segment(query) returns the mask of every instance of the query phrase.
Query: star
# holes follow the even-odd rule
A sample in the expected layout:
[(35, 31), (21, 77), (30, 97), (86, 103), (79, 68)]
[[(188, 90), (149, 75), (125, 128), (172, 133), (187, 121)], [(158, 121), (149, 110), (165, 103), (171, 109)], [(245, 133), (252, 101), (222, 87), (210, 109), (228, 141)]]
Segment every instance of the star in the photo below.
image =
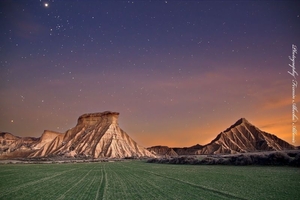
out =
[[(0, 78), (5, 82), (0, 86), (1, 98), (1, 113), (0, 128), (25, 136), (43, 131), (43, 120), (47, 120), (47, 127), (64, 131), (73, 126), (74, 115), (114, 109), (122, 114), (136, 134), (143, 130), (167, 137), (174, 132), (172, 126), (164, 126), (158, 131), (154, 128), (162, 123), (172, 124), (180, 121), (184, 124), (189, 124), (189, 128), (178, 128), (178, 136), (181, 131), (190, 132), (202, 142), (202, 137), (196, 133), (203, 127), (207, 128), (206, 123), (210, 122), (210, 128), (217, 120), (220, 126), (224, 117), (230, 122), (228, 111), (233, 122), (240, 114), (257, 117), (256, 121), (264, 125), (265, 119), (275, 124), (283, 116), (291, 116), (290, 110), (286, 109), (283, 114), (273, 115), (273, 111), (280, 114), (282, 105), (278, 102), (291, 98), (284, 93), (291, 87), (289, 79), (282, 84), (278, 94), (273, 90), (278, 82), (273, 80), (282, 79), (290, 64), (281, 51), (281, 47), (290, 48), (290, 41), (298, 41), (295, 34), (286, 35), (284, 31), (275, 31), (280, 27), (284, 30), (297, 32), (295, 24), (300, 21), (300, 12), (284, 10), (281, 16), (275, 13), (282, 6), (298, 6), (290, 0), (287, 4), (281, 1), (270, 7), (268, 2), (255, 3), (249, 1), (245, 6), (218, 2), (206, 3), (199, 1), (178, 1), (164, 0), (159, 2), (130, 0), (122, 1), (88, 1), (83, 5), (75, 1), (35, 0), (37, 1), (18, 1), (14, 11), (23, 11), (12, 18), (9, 9), (1, 15), (7, 17), (0, 36), (5, 45), (1, 45), (2, 50), (9, 51), (9, 56), (0, 55)], [(142, 134), (145, 145), (155, 145), (156, 139), (150, 140)], [(184, 144), (178, 138), (178, 145), (194, 145), (192, 140), (185, 140)], [(152, 119), (148, 131), (141, 125), (148, 119)], [(287, 126), (283, 125), (281, 131), (292, 132), (287, 118)], [(33, 126), (27, 126), (26, 122), (42, 121)], [(204, 134), (203, 140), (211, 140), (209, 134)], [(268, 109), (249, 109), (258, 105)], [(213, 128), (206, 131), (213, 133), (221, 129)], [(271, 9), (261, 10), (256, 6), (264, 6)], [(287, 50), (287, 56), (292, 56), (292, 50)], [(172, 142), (163, 144), (176, 145), (172, 137)], [(269, 103), (268, 100), (273, 98), (277, 101)], [(270, 60), (273, 60), (274, 67), (271, 67)], [(262, 73), (259, 66), (265, 66)], [(200, 115), (201, 121), (195, 123)], [(267, 50), (264, 46), (274, 47)], [(64, 124), (65, 119), (72, 121)], [(118, 7), (118, 13), (112, 12)], [(42, 119), (43, 113), (49, 113)], [(18, 70), (18, 66), (22, 66), (22, 70)], [(24, 122), (19, 116), (24, 116)], [(227, 69), (220, 68), (224, 65)], [(171, 121), (168, 116), (173, 116)]]

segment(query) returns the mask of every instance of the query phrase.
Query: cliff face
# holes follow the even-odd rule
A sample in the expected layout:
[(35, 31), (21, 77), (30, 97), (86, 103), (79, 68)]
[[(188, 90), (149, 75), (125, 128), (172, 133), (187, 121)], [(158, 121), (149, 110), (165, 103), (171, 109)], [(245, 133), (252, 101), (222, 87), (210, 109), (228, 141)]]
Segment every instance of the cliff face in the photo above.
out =
[(28, 157), (44, 157), (53, 156), (91, 158), (113, 158), (136, 157), (154, 157), (154, 155), (144, 148), (140, 146), (133, 140), (119, 127), (118, 122), (119, 113), (106, 111), (108, 112), (85, 114), (79, 117), (78, 120), (77, 125), (63, 134), (50, 131), (45, 131), (39, 140), (33, 145), (31, 147), (34, 151), (29, 154)]

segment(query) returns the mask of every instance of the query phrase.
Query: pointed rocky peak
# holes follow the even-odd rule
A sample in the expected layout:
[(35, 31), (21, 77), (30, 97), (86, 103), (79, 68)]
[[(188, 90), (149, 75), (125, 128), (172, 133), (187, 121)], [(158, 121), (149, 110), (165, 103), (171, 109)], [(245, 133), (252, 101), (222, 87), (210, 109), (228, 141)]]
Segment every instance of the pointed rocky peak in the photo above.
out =
[(239, 122), (241, 124), (249, 123), (247, 119), (246, 118), (242, 118), (238, 120), (237, 123)]
[(80, 124), (87, 125), (94, 125), (103, 121), (105, 121), (112, 124), (117, 124), (118, 122), (118, 118), (119, 114), (118, 112), (104, 111), (106, 112), (90, 113), (81, 115), (78, 119), (78, 121), (77, 125), (82, 125)]
[(217, 135), (218, 136), (209, 143), (210, 144), (211, 144), (219, 140), (223, 137), (227, 138), (232, 136), (228, 136), (228, 133), (232, 133), (235, 134), (236, 132), (237, 131), (232, 131), (235, 129), (240, 126), (247, 127), (247, 128), (252, 127), (255, 129), (258, 129), (255, 126), (248, 122), (249, 121), (245, 118), (240, 118), (239, 120), (235, 122), (235, 123), (225, 130)]
[(200, 151), (198, 153), (206, 154), (225, 153), (247, 152), (260, 151), (267, 151), (274, 150), (272, 151), (285, 150), (291, 150), (295, 148), (294, 146), (289, 144), (283, 140), (272, 134), (267, 133), (259, 129), (250, 123), (244, 118), (240, 118), (237, 122), (227, 129), (219, 134), (212, 142), (208, 144)]
[(231, 130), (231, 129), (241, 125), (248, 126), (253, 126), (248, 120), (244, 118), (241, 118), (231, 126), (224, 131), (225, 132), (227, 132)]
[(241, 118), (232, 126), (245, 125), (253, 125), (245, 118)]

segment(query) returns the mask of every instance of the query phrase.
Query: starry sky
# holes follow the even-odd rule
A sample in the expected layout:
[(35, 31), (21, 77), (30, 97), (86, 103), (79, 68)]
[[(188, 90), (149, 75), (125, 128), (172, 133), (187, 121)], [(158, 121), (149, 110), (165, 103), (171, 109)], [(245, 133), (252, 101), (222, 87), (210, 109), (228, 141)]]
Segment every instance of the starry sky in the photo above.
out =
[[(136, 142), (145, 147), (156, 145), (181, 146), (189, 146), (208, 143), (218, 134), (243, 117), (260, 129), (274, 134), (290, 143), (292, 142), (292, 80), (289, 56), (292, 56), (292, 45), (300, 46), (300, 3), (296, 1), (164, 1), (158, 0), (138, 1), (54, 0), (0, 0), (0, 130), (12, 133), (19, 136), (30, 136), (39, 137), (45, 129), (63, 132), (76, 125), (78, 117), (84, 113), (101, 112), (108, 110), (120, 112), (119, 124)], [(300, 92), (297, 87), (295, 102), (300, 106)], [(300, 70), (300, 56), (295, 61), (295, 68)], [(298, 133), (295, 144), (300, 146), (300, 137)], [(300, 131), (300, 122), (295, 124)]]

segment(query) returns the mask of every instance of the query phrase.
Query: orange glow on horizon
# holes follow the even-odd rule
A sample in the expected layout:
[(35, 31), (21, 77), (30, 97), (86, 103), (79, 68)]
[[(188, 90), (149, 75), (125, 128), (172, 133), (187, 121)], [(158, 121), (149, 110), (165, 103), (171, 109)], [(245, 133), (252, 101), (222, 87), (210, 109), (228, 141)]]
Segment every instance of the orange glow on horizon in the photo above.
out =
[[(147, 147), (154, 146), (159, 146), (157, 145), (172, 147), (189, 147), (197, 144), (204, 145), (209, 143), (218, 136), (217, 135), (229, 127), (236, 122), (232, 122), (232, 124), (228, 124), (226, 128), (222, 122), (220, 124), (205, 130), (200, 128), (192, 128), (189, 130), (181, 130), (165, 132), (164, 134), (157, 137), (153, 137), (153, 134), (149, 133), (144, 133), (143, 135), (139, 135), (139, 137), (134, 137), (138, 143), (140, 142), (143, 146)], [(292, 141), (292, 137), (291, 124), (286, 121), (276, 124), (266, 126), (266, 124), (270, 124), (268, 120), (261, 120), (259, 123), (255, 124), (249, 121), (251, 123), (262, 131), (275, 135), (279, 138), (289, 143), (295, 146), (300, 146), (300, 140), (296, 135), (296, 142), (293, 144)]]

